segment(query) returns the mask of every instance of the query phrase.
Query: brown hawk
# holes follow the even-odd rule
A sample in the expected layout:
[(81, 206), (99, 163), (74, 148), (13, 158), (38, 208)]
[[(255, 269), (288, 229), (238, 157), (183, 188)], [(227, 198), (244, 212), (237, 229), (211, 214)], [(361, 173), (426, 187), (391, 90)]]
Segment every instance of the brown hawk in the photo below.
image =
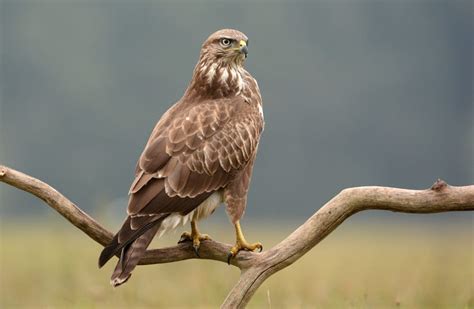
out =
[(191, 233), (184, 233), (180, 241), (192, 241), (197, 255), (200, 241), (210, 238), (198, 232), (197, 221), (209, 216), (222, 203), (226, 204), (229, 217), (235, 226), (236, 243), (229, 253), (229, 259), (242, 250), (263, 249), (260, 243), (249, 244), (244, 238), (239, 222), (246, 207), (247, 194), (260, 137), (264, 126), (261, 95), (256, 80), (242, 67), (248, 52), (248, 40), (245, 34), (236, 30), (224, 29), (212, 34), (203, 44), (198, 62), (194, 70), (192, 79), (182, 98), (163, 115), (156, 125), (137, 163), (134, 181), (131, 186), (126, 220), (109, 245), (104, 248), (99, 259), (99, 268), (115, 255), (120, 257), (111, 279), (111, 284), (117, 286), (127, 281), (136, 265), (155, 235), (159, 236), (181, 224), (191, 221)]

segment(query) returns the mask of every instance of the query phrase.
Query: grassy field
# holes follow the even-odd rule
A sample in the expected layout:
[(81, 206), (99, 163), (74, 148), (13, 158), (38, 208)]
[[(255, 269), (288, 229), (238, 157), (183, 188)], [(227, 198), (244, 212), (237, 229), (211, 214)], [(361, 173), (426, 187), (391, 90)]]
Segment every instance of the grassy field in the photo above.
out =
[[(470, 224), (441, 226), (415, 224), (368, 226), (360, 222), (348, 221), (308, 254), (290, 267), (273, 276), (258, 290), (248, 308), (474, 308), (474, 293), (473, 289), (474, 267), (473, 228)], [(238, 277), (238, 269), (216, 262), (195, 260), (163, 265), (143, 266), (136, 269), (130, 281), (122, 287), (114, 289), (107, 283), (114, 263), (109, 263), (104, 269), (98, 270), (96, 265), (100, 247), (79, 231), (65, 223), (53, 219), (51, 224), (22, 224), (20, 229), (16, 222), (3, 223), (1, 234), (0, 269), (0, 308), (213, 308), (218, 307)], [(254, 225), (246, 228), (248, 240), (261, 240), (267, 248), (277, 243), (294, 227), (278, 224), (279, 230), (265, 225), (258, 228)], [(226, 225), (221, 227), (204, 224), (201, 229), (221, 241), (231, 242), (233, 238), (231, 227)], [(153, 245), (171, 245), (179, 236), (179, 231)]]

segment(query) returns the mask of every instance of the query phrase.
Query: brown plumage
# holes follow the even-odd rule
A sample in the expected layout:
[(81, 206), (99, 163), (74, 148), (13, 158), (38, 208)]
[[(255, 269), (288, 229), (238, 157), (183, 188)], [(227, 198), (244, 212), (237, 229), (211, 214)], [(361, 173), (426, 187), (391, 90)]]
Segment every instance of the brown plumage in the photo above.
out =
[(204, 43), (201, 50), (199, 61), (194, 70), (193, 77), (183, 97), (164, 114), (155, 127), (137, 163), (135, 179), (130, 188), (130, 197), (127, 211), (128, 215), (122, 227), (108, 246), (103, 250), (99, 259), (100, 267), (115, 255), (120, 257), (110, 282), (115, 286), (122, 284), (129, 278), (132, 271), (156, 234), (160, 235), (178, 224), (191, 220), (196, 221), (209, 215), (222, 202), (226, 203), (229, 216), (233, 223), (237, 223), (245, 210), (247, 193), (260, 136), (264, 125), (262, 110), (262, 102), (257, 82), (242, 66), (247, 55), (247, 37), (237, 30), (225, 29), (212, 34)]

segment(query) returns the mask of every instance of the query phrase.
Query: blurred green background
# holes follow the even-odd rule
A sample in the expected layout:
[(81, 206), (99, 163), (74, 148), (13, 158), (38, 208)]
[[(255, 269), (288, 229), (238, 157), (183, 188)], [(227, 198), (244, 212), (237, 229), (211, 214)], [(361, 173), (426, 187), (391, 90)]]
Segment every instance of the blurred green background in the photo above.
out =
[[(473, 35), (473, 4), (470, 0), (406, 1), (371, 0), (301, 1), (236, 1), (72, 0), (2, 0), (0, 6), (0, 162), (46, 181), (115, 232), (124, 216), (128, 191), (135, 164), (150, 131), (163, 112), (181, 96), (190, 78), (202, 41), (213, 31), (227, 27), (239, 29), (250, 37), (250, 52), (246, 67), (258, 80), (263, 95), (266, 126), (257, 159), (244, 222), (249, 240), (260, 240), (269, 249), (343, 188), (364, 185), (379, 185), (423, 189), (441, 177), (453, 186), (474, 183)], [(371, 211), (358, 214), (292, 267), (278, 274), (260, 289), (250, 306), (281, 308), (320, 307), (356, 307), (461, 308), (473, 306), (474, 244), (473, 214), (469, 213), (410, 215)], [(148, 307), (159, 305), (170, 307), (217, 307), (237, 277), (237, 271), (214, 262), (196, 261), (140, 268), (125, 286), (114, 290), (107, 284), (111, 266), (104, 270), (96, 270), (96, 258), (101, 249), (32, 196), (0, 184), (0, 307)], [(233, 242), (233, 232), (222, 208), (202, 228), (218, 240)], [(172, 244), (178, 236), (178, 232), (154, 245)]]

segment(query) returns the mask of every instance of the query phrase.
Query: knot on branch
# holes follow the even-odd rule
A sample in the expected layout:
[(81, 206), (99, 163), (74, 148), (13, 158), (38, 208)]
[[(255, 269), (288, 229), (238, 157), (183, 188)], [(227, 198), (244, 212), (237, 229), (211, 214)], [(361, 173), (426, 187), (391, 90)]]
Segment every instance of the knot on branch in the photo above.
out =
[(438, 179), (431, 187), (430, 189), (436, 192), (440, 192), (444, 189), (448, 187), (448, 185), (444, 180), (440, 179)]
[(7, 172), (7, 168), (4, 166), (0, 166), (0, 177), (1, 177), (5, 176)]

